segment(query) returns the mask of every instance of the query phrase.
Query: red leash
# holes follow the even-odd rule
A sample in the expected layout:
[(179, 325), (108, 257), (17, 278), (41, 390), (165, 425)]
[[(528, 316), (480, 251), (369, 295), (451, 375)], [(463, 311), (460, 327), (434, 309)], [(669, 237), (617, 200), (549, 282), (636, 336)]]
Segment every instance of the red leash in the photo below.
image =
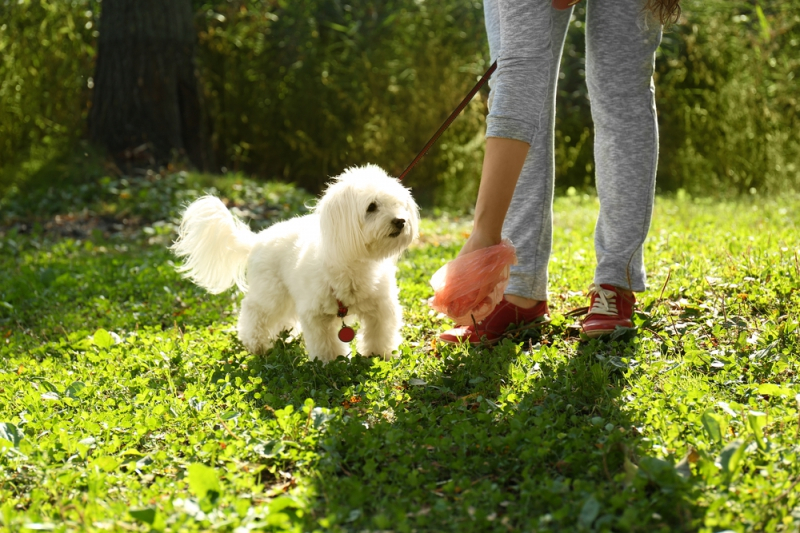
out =
[[(498, 63), (494, 62), (485, 73), (473, 88), (446, 120), (409, 165), (398, 178), (400, 182), (428, 151), (441, 135), (450, 125), (466, 106), (485, 83), (496, 69)], [(338, 334), (338, 338), (344, 343), (348, 343), (354, 339), (356, 332), (342, 321), (342, 326)], [(337, 299), (337, 317), (343, 318), (347, 315), (349, 310), (341, 301)]]
[(496, 69), (498, 63), (495, 61), (489, 68), (473, 88), (446, 120), (434, 135), (397, 179), (402, 181), (410, 171), (428, 151), (441, 135), (451, 124), (485, 83)]

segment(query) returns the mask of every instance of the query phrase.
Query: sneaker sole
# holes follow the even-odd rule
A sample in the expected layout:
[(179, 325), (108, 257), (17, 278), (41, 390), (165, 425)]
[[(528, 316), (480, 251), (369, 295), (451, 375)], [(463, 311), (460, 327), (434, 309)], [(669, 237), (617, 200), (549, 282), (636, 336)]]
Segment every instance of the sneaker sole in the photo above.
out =
[(585, 335), (590, 338), (598, 338), (603, 336), (612, 334), (616, 328), (609, 330), (595, 330), (589, 331), (581, 330)]
[[(507, 338), (505, 333), (492, 340), (469, 341), (470, 346), (474, 346), (487, 345), (491, 346), (500, 342), (505, 338)], [(512, 331), (518, 330), (538, 328), (549, 323), (551, 318), (547, 314), (546, 318), (532, 322)], [(468, 341), (452, 341), (443, 339), (440, 337), (437, 339), (441, 342), (454, 345), (457, 345)]]
[(594, 330), (586, 331), (582, 329), (581, 331), (588, 337), (594, 339), (613, 334), (618, 327), (623, 328), (627, 330), (632, 330), (637, 328), (625, 326), (616, 326), (612, 329)]

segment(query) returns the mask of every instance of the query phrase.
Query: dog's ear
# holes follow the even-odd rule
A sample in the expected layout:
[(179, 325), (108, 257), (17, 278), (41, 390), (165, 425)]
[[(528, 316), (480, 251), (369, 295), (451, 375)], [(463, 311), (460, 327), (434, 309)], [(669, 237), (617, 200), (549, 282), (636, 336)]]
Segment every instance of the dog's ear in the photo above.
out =
[(419, 221), (420, 219), (419, 208), (412, 195), (411, 194), (410, 190), (407, 189), (408, 193), (408, 199), (406, 205), (406, 207), (410, 215), (411, 220), (410, 221), (412, 228), (412, 241), (416, 241), (419, 235)]
[(360, 215), (360, 208), (356, 191), (345, 181), (338, 181), (331, 184), (327, 189), (314, 210), (320, 216), (320, 229), (322, 241), (320, 247), (324, 262), (330, 264), (345, 264), (354, 259), (366, 257), (366, 245)]

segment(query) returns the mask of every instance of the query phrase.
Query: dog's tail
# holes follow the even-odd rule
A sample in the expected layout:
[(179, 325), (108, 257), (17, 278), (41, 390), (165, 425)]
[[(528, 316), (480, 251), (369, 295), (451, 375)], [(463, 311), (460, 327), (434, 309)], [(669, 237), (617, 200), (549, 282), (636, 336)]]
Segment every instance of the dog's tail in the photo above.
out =
[(178, 238), (171, 248), (176, 255), (184, 259), (184, 264), (177, 268), (183, 275), (213, 294), (221, 293), (236, 284), (242, 291), (247, 290), (245, 272), (248, 257), (255, 244), (256, 236), (247, 225), (232, 214), (218, 198), (211, 196), (203, 196), (189, 205), (183, 215)]

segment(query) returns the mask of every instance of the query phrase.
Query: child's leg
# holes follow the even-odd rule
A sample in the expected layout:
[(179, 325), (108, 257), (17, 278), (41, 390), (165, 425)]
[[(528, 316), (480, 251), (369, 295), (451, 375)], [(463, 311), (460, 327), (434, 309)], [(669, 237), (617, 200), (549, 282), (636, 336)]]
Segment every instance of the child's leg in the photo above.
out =
[(643, 10), (643, 0), (587, 0), (587, 80), (595, 129), (596, 184), (600, 202), (600, 211), (595, 232), (595, 245), (598, 263), (595, 274), (595, 285), (608, 284), (635, 291), (645, 291), (646, 278), (643, 260), (643, 244), (649, 229), (653, 205), (658, 149), (658, 133), (653, 80), (655, 53), (661, 41), (662, 26)]
[(492, 58), (498, 60), (498, 69), (493, 80), (489, 115), (487, 119), (487, 137), (511, 138), (529, 143), (530, 149), (519, 177), (503, 228), (503, 235), (511, 240), (517, 248), (519, 265), (512, 267), (511, 279), (506, 293), (536, 300), (547, 300), (547, 269), (552, 243), (552, 208), (554, 173), (554, 149), (555, 97), (559, 67), (565, 36), (572, 10), (553, 10), (548, 2), (524, 0), (487, 0), (485, 4), (487, 29)]

